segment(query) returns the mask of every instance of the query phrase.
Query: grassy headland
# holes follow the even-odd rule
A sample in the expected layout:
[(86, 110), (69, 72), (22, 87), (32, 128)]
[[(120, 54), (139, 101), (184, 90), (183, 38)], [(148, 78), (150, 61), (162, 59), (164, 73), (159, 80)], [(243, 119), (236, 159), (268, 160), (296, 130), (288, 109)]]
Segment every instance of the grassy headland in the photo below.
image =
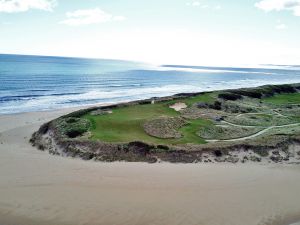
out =
[[(156, 98), (111, 106), (90, 109), (73, 113), (55, 120), (48, 124), (47, 131), (39, 130), (42, 135), (52, 128), (56, 141), (68, 146), (73, 145), (72, 151), (82, 151), (73, 143), (83, 143), (87, 146), (101, 144), (108, 149), (113, 146), (114, 151), (121, 150), (126, 155), (130, 149), (130, 145), (134, 146), (133, 151), (144, 149), (149, 153), (167, 151), (163, 153), (180, 150), (191, 152), (203, 151), (203, 149), (229, 149), (238, 146), (248, 146), (247, 148), (259, 149), (261, 154), (261, 148), (271, 146), (275, 147), (290, 140), (297, 140), (300, 135), (300, 103), (299, 84), (291, 85), (263, 86), (263, 87), (192, 94), (181, 94), (164, 98)], [(266, 155), (265, 150), (261, 155)], [(97, 151), (95, 146), (93, 151)]]

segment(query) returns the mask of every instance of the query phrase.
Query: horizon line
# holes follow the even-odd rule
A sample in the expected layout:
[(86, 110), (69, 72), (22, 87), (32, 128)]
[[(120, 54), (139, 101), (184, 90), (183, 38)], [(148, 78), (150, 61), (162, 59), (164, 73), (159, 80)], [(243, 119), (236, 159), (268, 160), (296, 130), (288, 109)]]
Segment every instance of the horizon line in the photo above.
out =
[(300, 67), (300, 65), (296, 65), (290, 64), (291, 65), (283, 64), (264, 64), (266, 63), (249, 66), (243, 65), (229, 66), (221, 66), (215, 65), (217, 66), (205, 65), (185, 64), (156, 64), (148, 62), (126, 59), (121, 59), (105, 58), (101, 57), (97, 58), (97, 57), (72, 56), (54, 55), (31, 54), (21, 53), (1, 53), (0, 51), (0, 55), (17, 56), (37, 57), (58, 58), (80, 59), (98, 60), (117, 61), (129, 62), (136, 63), (145, 64), (162, 67), (187, 68), (193, 68), (197, 69), (198, 66), (200, 70), (201, 68), (199, 67), (208, 68), (238, 68), (243, 69), (252, 68), (254, 69), (265, 68), (267, 67), (261, 67), (261, 66), (282, 67), (286, 67), (295, 68)]

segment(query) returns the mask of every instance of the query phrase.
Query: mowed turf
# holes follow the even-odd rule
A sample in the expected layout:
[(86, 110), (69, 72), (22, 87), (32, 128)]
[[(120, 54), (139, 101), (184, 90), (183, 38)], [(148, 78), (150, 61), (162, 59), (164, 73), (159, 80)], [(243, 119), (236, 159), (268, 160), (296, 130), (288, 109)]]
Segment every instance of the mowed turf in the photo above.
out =
[(144, 131), (143, 126), (146, 120), (163, 116), (175, 117), (181, 114), (168, 106), (173, 102), (166, 102), (164, 103), (142, 105), (137, 105), (114, 109), (112, 114), (94, 116), (90, 115), (86, 115), (83, 117), (88, 119), (92, 122), (93, 126), (91, 130), (92, 134), (91, 140), (99, 140), (107, 142), (122, 142), (141, 141), (154, 144), (185, 144), (187, 143), (202, 144), (206, 143), (203, 139), (196, 135), (200, 126), (211, 122), (209, 121), (201, 119), (188, 121), (187, 125), (179, 129), (183, 136), (181, 139), (162, 139), (150, 136)]
[(300, 93), (292, 93), (290, 94), (279, 94), (272, 97), (265, 98), (264, 101), (264, 102), (273, 104), (278, 105), (295, 104), (300, 104)]

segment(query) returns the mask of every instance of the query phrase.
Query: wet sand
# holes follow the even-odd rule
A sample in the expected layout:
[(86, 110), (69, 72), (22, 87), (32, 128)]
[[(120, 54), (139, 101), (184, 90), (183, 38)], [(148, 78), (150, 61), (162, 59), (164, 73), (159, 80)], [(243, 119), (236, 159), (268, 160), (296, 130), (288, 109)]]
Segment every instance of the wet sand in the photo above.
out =
[(134, 163), (103, 163), (51, 156), (46, 152), (41, 152), (30, 146), (28, 141), (32, 133), (43, 123), (65, 113), (69, 110), (54, 112), (38, 112), (4, 116), (0, 116), (0, 224), (7, 225), (143, 225), (280, 225), (292, 223), (300, 220), (300, 165), (292, 165), (226, 164), (176, 164), (164, 163), (156, 164)]

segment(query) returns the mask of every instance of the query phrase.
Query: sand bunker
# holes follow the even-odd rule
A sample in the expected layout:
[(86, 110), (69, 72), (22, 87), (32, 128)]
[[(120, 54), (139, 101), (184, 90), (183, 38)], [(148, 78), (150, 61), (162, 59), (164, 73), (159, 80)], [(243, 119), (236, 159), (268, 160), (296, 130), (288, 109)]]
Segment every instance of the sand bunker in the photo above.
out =
[(175, 111), (179, 111), (188, 107), (187, 106), (185, 103), (176, 103), (172, 105), (169, 107), (175, 110)]
[(111, 114), (113, 113), (112, 110), (106, 110), (98, 109), (93, 111), (90, 113), (90, 114), (94, 116), (102, 115)]

